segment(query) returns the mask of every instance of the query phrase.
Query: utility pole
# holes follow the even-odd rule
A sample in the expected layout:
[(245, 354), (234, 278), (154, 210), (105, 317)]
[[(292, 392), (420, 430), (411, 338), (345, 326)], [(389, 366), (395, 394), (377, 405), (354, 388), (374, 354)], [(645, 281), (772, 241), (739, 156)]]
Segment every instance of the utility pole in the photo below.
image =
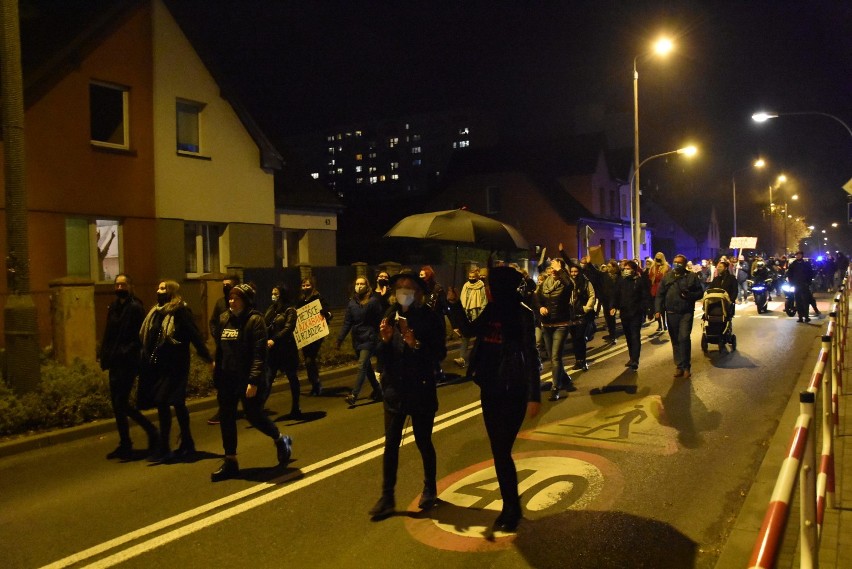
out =
[(6, 360), (3, 374), (7, 384), (19, 393), (35, 390), (40, 382), (38, 332), (36, 308), (30, 293), (27, 213), (27, 201), (25, 181), (24, 114), (18, 0), (0, 0), (0, 67), (2, 123), (7, 252), (5, 262), (7, 277), (7, 296), (4, 311), (4, 328)]

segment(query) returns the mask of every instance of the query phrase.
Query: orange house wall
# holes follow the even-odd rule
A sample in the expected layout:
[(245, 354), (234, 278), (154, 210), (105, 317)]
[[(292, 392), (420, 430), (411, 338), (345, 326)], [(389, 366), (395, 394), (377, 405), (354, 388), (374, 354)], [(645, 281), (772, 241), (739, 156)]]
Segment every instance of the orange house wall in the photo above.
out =
[[(65, 76), (42, 98), (25, 111), (26, 176), (31, 293), (37, 308), (40, 345), (45, 346), (53, 342), (50, 315), (49, 282), (66, 275), (65, 218), (70, 215), (98, 218), (117, 218), (123, 222), (123, 249), (124, 269), (144, 285), (156, 279), (154, 258), (153, 115), (152, 29), (150, 7), (146, 4), (139, 8), (81, 62), (77, 69)], [(105, 152), (90, 145), (89, 84), (93, 79), (129, 86), (129, 109), (130, 151)], [(106, 303), (112, 298), (112, 286), (96, 286), (98, 333), (100, 337)], [(3, 214), (1, 239), (4, 259), (6, 251), (6, 228)], [(1, 279), (0, 295), (4, 304), (7, 293), (6, 279)]]

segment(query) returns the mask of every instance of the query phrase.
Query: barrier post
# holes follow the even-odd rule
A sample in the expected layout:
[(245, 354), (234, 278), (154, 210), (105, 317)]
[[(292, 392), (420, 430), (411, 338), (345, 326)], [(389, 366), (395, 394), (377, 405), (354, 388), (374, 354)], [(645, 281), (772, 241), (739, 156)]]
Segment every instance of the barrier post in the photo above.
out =
[[(834, 449), (834, 437), (838, 428), (837, 415), (838, 411), (834, 379), (835, 373), (831, 363), (831, 358), (827, 357), (823, 367), (821, 391), (822, 417), (821, 426), (822, 442), (819, 473), (817, 475), (817, 520), (821, 532), (826, 504), (833, 508), (835, 504), (835, 472)], [(830, 357), (832, 344), (836, 334), (836, 329), (829, 325), (829, 330), (835, 333), (822, 336), (822, 348), (821, 352)]]
[(814, 420), (815, 394), (808, 391), (800, 393), (800, 414), (811, 418), (811, 428), (807, 429), (806, 440), (799, 475), (800, 507), (800, 565), (801, 569), (813, 569), (818, 567), (818, 547), (819, 547), (816, 518), (815, 449), (815, 435)]

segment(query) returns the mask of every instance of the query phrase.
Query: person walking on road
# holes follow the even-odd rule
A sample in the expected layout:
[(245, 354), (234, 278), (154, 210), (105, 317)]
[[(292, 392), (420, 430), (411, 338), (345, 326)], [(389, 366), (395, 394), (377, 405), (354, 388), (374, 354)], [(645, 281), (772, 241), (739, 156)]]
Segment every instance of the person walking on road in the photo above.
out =
[[(212, 362), (212, 358), (194, 321), (190, 310), (179, 294), (179, 284), (174, 280), (160, 281), (157, 291), (157, 304), (148, 313), (139, 331), (142, 348), (139, 389), (137, 399), (141, 408), (157, 407), (159, 423), (160, 439), (157, 452), (149, 458), (153, 463), (189, 458), (196, 451), (190, 428), (189, 412), (185, 402), (190, 362), (189, 347), (192, 343), (199, 356), (208, 363)], [(173, 455), (170, 448), (171, 406), (174, 410), (180, 429), (180, 446)]]
[[(317, 358), (324, 338), (320, 338), (307, 345), (301, 349), (308, 379), (311, 385), (311, 390), (309, 394), (312, 396), (320, 396), (322, 393), (322, 387), (319, 376), (319, 370)], [(332, 315), (327, 305), (325, 300), (316, 289), (316, 284), (313, 277), (306, 277), (301, 282), (301, 295), (297, 303), (296, 308), (300, 308), (316, 300), (320, 302), (321, 310), (320, 315), (328, 322), (332, 320)]]
[(366, 277), (357, 277), (354, 284), (354, 293), (347, 306), (343, 326), (340, 331), (335, 345), (339, 350), (346, 336), (351, 333), (353, 349), (358, 357), (358, 371), (355, 385), (345, 399), (350, 406), (355, 405), (365, 380), (369, 380), (372, 387), (370, 398), (374, 401), (381, 401), (381, 388), (375, 376), (371, 361), (377, 347), (378, 337), (378, 329), (383, 313), (379, 296), (374, 294), (367, 281)]
[(138, 333), (145, 316), (145, 312), (141, 301), (133, 295), (131, 279), (125, 274), (115, 276), (114, 285), (116, 300), (108, 306), (106, 325), (99, 354), (100, 368), (109, 372), (109, 384), (111, 401), (119, 437), (119, 446), (107, 455), (108, 459), (118, 458), (126, 461), (133, 457), (132, 441), (130, 435), (128, 416), (132, 418), (148, 435), (148, 454), (156, 453), (159, 435), (155, 426), (135, 407), (130, 405), (129, 400), (133, 385), (139, 372), (141, 344)]
[[(224, 277), (222, 284), (223, 296), (217, 300), (211, 313), (208, 323), (208, 328), (210, 333), (210, 337), (215, 341), (216, 331), (221, 314), (227, 311), (228, 307), (228, 299), (230, 290), (241, 282), (240, 276), (236, 274), (229, 274)], [(207, 420), (208, 425), (219, 425), (219, 420), (218, 411)]]
[[(533, 311), (522, 302), (519, 288), (523, 282), (523, 275), (512, 267), (496, 267), (489, 270), (488, 285), (492, 300), (472, 322), (460, 315), (461, 329), (466, 336), (476, 336), (476, 342), (467, 373), (479, 387), (484, 421), (490, 444), (503, 504), (503, 508), (492, 526), (494, 531), (515, 532), (522, 516), (516, 467), (511, 455), (513, 446), (525, 416), (535, 417), (540, 409), (540, 378), (538, 353), (535, 343), (535, 323)], [(448, 298), (452, 310), (462, 312), (461, 308), (455, 298), (455, 292), (451, 288)]]
[(677, 367), (673, 377), (687, 379), (691, 377), (691, 334), (694, 318), (694, 306), (696, 301), (702, 298), (703, 294), (702, 282), (697, 274), (686, 269), (687, 260), (684, 255), (678, 253), (673, 260), (673, 268), (665, 276), (661, 282), (656, 296), (655, 307), (655, 320), (664, 314), (667, 322), (672, 345), (674, 362)]
[(615, 282), (613, 289), (612, 307), (610, 313), (614, 319), (616, 312), (620, 315), (623, 330), (628, 349), (629, 361), (624, 365), (634, 371), (638, 369), (641, 350), (641, 328), (643, 323), (648, 315), (652, 301), (648, 279), (641, 273), (637, 264), (631, 260), (626, 260), (622, 262), (621, 274)]
[(237, 459), (237, 408), (240, 401), (247, 419), (254, 428), (273, 439), (275, 444), (278, 463), (282, 466), (288, 464), (291, 454), (292, 441), (289, 436), (283, 435), (264, 412), (263, 407), (269, 393), (270, 386), (266, 379), (267, 341), (266, 324), (261, 313), (254, 309), (255, 290), (248, 284), (239, 284), (232, 288), (229, 294), (229, 310), (221, 315), (216, 336), (216, 353), (214, 375), (221, 422), (220, 426), (225, 458), (221, 466), (211, 474), (211, 481), (215, 482), (239, 477), (239, 467)]
[(384, 419), (385, 435), (381, 499), (368, 511), (375, 518), (386, 517), (395, 511), (395, 490), (402, 433), (406, 420), (410, 415), (415, 441), (423, 462), (424, 486), (419, 505), (422, 510), (431, 508), (437, 499), (436, 472), (436, 455), (431, 436), (438, 405), (436, 378), (436, 365), (446, 357), (446, 341), (443, 317), (424, 304), (424, 298), (428, 291), (427, 284), (418, 276), (411, 273), (400, 273), (389, 279), (397, 302), (380, 322), (378, 356), (383, 365), (382, 385), (384, 397)]
[[(812, 295), (811, 290), (811, 284), (813, 279), (814, 273), (812, 266), (809, 261), (804, 260), (802, 251), (797, 251), (795, 255), (795, 260), (790, 263), (786, 276), (787, 280), (795, 286), (795, 301), (798, 318), (797, 322), (810, 322), (809, 313), (809, 307)], [(816, 309), (815, 313), (818, 317), (821, 313)]]
[(278, 372), (283, 372), (287, 377), (291, 394), (291, 409), (286, 418), (297, 420), (303, 418), (300, 406), (300, 384), (298, 376), (298, 350), (294, 335), (296, 324), (296, 311), (285, 286), (278, 284), (271, 291), (271, 304), (264, 314), (264, 319), (267, 329), (267, 339), (268, 355), (266, 370), (266, 379), (270, 389)]
[[(654, 258), (654, 262), (652, 266), (647, 272), (647, 277), (649, 281), (651, 297), (655, 298), (657, 294), (660, 284), (665, 276), (671, 269), (666, 259), (665, 255), (661, 252), (657, 252)], [(667, 323), (665, 319), (665, 313), (661, 313), (658, 317), (655, 313), (655, 318), (658, 326), (657, 330), (658, 332), (667, 330)]]
[(471, 337), (463, 333), (464, 321), (471, 322), (477, 318), (487, 303), (485, 282), (481, 280), (479, 269), (474, 267), (468, 273), (468, 280), (462, 287), (459, 299), (461, 304), (462, 312), (451, 315), (451, 321), (455, 321), (453, 325), (454, 330), (460, 337), (460, 357), (453, 361), (461, 368), (465, 368), (469, 360), (469, 349)]
[(560, 398), (560, 389), (571, 391), (576, 390), (571, 377), (565, 370), (563, 360), (564, 344), (572, 318), (571, 303), (571, 295), (573, 288), (569, 275), (565, 268), (561, 259), (553, 258), (550, 263), (550, 271), (536, 291), (535, 300), (536, 307), (541, 317), (542, 334), (551, 365), (552, 381), (550, 400), (555, 401)]

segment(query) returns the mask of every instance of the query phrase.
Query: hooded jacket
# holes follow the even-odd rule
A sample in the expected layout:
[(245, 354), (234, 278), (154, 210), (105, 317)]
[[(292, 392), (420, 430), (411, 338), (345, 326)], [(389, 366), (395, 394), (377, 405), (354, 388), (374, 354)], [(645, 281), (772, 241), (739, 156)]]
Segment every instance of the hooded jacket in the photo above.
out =
[(239, 316), (229, 310), (221, 315), (215, 339), (216, 343), (216, 363), (214, 377), (214, 382), (218, 390), (228, 389), (242, 394), (248, 385), (265, 387), (265, 369), (267, 357), (267, 339), (266, 325), (262, 315), (257, 310), (246, 308)]

